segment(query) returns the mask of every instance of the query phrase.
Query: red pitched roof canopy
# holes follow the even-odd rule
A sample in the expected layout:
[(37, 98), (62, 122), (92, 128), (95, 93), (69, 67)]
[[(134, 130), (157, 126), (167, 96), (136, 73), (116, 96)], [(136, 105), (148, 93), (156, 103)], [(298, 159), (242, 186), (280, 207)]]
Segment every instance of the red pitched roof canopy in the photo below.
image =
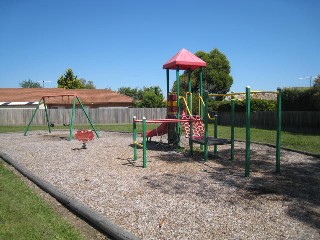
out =
[(179, 70), (187, 70), (189, 69), (194, 70), (200, 67), (204, 67), (206, 66), (206, 62), (205, 62), (201, 59), (193, 54), (187, 50), (183, 48), (175, 55), (163, 65), (163, 69), (176, 69), (177, 66), (179, 66)]

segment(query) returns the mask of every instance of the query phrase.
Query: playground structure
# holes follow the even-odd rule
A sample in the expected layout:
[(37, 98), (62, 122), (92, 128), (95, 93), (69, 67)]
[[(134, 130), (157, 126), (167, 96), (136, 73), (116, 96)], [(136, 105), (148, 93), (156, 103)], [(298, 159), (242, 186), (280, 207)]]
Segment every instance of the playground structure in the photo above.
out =
[[(208, 145), (215, 145), (214, 153), (217, 154), (217, 145), (221, 144), (210, 144), (211, 137), (209, 137), (208, 132), (208, 119), (209, 121), (208, 112), (208, 102), (209, 96), (214, 97), (220, 96), (224, 97), (229, 96), (233, 97), (235, 95), (245, 95), (246, 105), (246, 137), (245, 144), (246, 142), (245, 155), (245, 176), (250, 176), (250, 151), (251, 137), (250, 133), (251, 105), (251, 94), (273, 93), (277, 95), (277, 102), (276, 117), (277, 121), (276, 138), (276, 173), (280, 173), (281, 135), (281, 113), (282, 111), (281, 106), (282, 104), (281, 93), (282, 95), (281, 88), (278, 88), (277, 91), (251, 91), (251, 89), (248, 85), (246, 88), (246, 92), (233, 93), (225, 94), (209, 94), (206, 92), (204, 97), (205, 99), (205, 113), (204, 117), (205, 127), (205, 135), (201, 142), (196, 140), (194, 142), (204, 145), (204, 160), (207, 161), (208, 159)], [(234, 99), (231, 99), (231, 142), (231, 160), (234, 160), (234, 137), (235, 115), (235, 104)], [(214, 138), (217, 139), (217, 119), (215, 119), (215, 125)]]
[(70, 141), (72, 139), (72, 135), (74, 124), (75, 112), (76, 102), (78, 102), (82, 109), (92, 128), (95, 133), (97, 138), (99, 138), (99, 137), (98, 133), (82, 103), (79, 97), (75, 94), (64, 94), (60, 95), (54, 95), (42, 96), (40, 99), (38, 104), (35, 109), (27, 126), (24, 133), (24, 136), (26, 136), (32, 122), (35, 116), (35, 115), (39, 108), (42, 103), (44, 105), (45, 115), (49, 133), (51, 133), (51, 126), (50, 117), (48, 113), (48, 107), (47, 109), (46, 99), (54, 98), (58, 97), (62, 98), (67, 97), (69, 100), (71, 96), (72, 98), (72, 110), (71, 117), (69, 125), (70, 126), (69, 131), (69, 136), (68, 140)]
[[(238, 93), (218, 94), (210, 94), (207, 92), (203, 93), (203, 73), (202, 68), (206, 66), (205, 62), (185, 49), (183, 49), (162, 66), (166, 69), (167, 85), (167, 119), (160, 119), (148, 120), (144, 118), (140, 121), (133, 117), (133, 130), (134, 160), (137, 160), (137, 146), (143, 147), (143, 167), (146, 168), (147, 164), (146, 148), (147, 138), (158, 135), (162, 135), (168, 133), (168, 143), (175, 143), (178, 151), (180, 148), (181, 124), (189, 125), (187, 135), (189, 142), (190, 153), (193, 157), (193, 143), (199, 144), (203, 150), (204, 157), (204, 161), (208, 161), (208, 147), (214, 144), (214, 154), (218, 153), (217, 145), (231, 144), (231, 148), (230, 152), (231, 156), (230, 160), (234, 160), (234, 136), (235, 114), (235, 106), (234, 99), (231, 99), (231, 130), (230, 139), (217, 138), (217, 116), (211, 117), (208, 111), (208, 101), (209, 97), (222, 97), (238, 95), (245, 95), (246, 107), (246, 126), (245, 175), (247, 178), (250, 174), (250, 102), (251, 94), (268, 93), (272, 93), (277, 94), (277, 124), (276, 147), (276, 173), (280, 173), (281, 128), (281, 88), (274, 92), (266, 91), (251, 91), (250, 86), (246, 87), (246, 91)], [(192, 102), (191, 81), (191, 71), (200, 68), (199, 89), (199, 117), (192, 115)], [(180, 79), (179, 70), (186, 70), (188, 74), (188, 90), (186, 98), (180, 95)], [(176, 96), (169, 92), (169, 70), (176, 70)], [(194, 124), (202, 120), (204, 124), (204, 135), (200, 136), (194, 136)], [(142, 134), (143, 140), (141, 145), (137, 141), (136, 123), (142, 123)], [(159, 127), (151, 131), (146, 132), (146, 123), (162, 123)], [(214, 120), (214, 137), (209, 136), (208, 126), (209, 120)], [(188, 117), (183, 117), (181, 107), (180, 100), (182, 100), (185, 104)]]

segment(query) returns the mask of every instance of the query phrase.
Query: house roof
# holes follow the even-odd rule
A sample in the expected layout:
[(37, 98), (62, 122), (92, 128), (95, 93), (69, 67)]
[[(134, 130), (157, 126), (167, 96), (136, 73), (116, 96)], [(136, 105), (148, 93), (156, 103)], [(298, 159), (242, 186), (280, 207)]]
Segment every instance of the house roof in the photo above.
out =
[(204, 67), (206, 66), (206, 62), (201, 59), (184, 48), (181, 50), (170, 59), (163, 65), (163, 69), (176, 69), (177, 66), (179, 66), (179, 70), (186, 70), (191, 69), (189, 70), (194, 70), (200, 67)]
[[(37, 102), (44, 96), (72, 95), (76, 95), (80, 98), (82, 103), (86, 105), (91, 104), (96, 104), (111, 105), (115, 106), (118, 105), (125, 106), (123, 105), (132, 106), (133, 98), (116, 92), (111, 90), (101, 89), (71, 89), (73, 90), (58, 88), (0, 88), (0, 102)], [(64, 97), (58, 96), (60, 97), (54, 97), (46, 98), (45, 100), (47, 104), (71, 104), (73, 97), (69, 97), (65, 96)]]

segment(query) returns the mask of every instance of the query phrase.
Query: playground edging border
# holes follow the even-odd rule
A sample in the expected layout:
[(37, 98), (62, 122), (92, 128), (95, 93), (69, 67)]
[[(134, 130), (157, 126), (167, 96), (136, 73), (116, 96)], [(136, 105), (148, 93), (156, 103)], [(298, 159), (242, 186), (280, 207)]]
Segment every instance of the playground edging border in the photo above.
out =
[(0, 152), (0, 158), (6, 162), (11, 165), (24, 176), (34, 183), (43, 190), (48, 193), (67, 208), (88, 222), (94, 227), (98, 229), (102, 232), (115, 239), (124, 240), (137, 240), (141, 238), (139, 238), (128, 231), (123, 229), (111, 221), (100, 214), (94, 211), (77, 200), (71, 197), (64, 194), (56, 188), (51, 184), (42, 179), (41, 179), (34, 175), (28, 170), (20, 164), (5, 153)]

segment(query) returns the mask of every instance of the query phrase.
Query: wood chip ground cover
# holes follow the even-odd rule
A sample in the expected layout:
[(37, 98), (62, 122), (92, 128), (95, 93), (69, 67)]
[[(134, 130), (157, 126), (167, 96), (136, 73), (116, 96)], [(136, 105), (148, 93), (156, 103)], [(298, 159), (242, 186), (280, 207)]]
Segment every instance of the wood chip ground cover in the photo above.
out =
[[(166, 136), (153, 138), (153, 142), (148, 143), (147, 160), (147, 169), (142, 169), (142, 150), (138, 149), (138, 160), (133, 162), (132, 133), (100, 132), (101, 138), (88, 142), (86, 150), (79, 150), (82, 145), (78, 140), (67, 141), (68, 131), (57, 131), (50, 134), (44, 131), (32, 131), (25, 137), (20, 133), (5, 133), (0, 135), (0, 151), (7, 154), (38, 176), (54, 185), (62, 191), (87, 205), (134, 234), (144, 239), (215, 239), (219, 238), (256, 239), (282, 238), (287, 239), (320, 239), (320, 159), (284, 150), (281, 151), (281, 175), (275, 175), (275, 149), (267, 146), (252, 144), (251, 159), (251, 178), (244, 178), (245, 144), (240, 142), (235, 144), (235, 161), (230, 161), (230, 145), (219, 147), (219, 157), (211, 156), (208, 162), (203, 162), (200, 154), (192, 158), (187, 153), (178, 153), (160, 141), (166, 141)], [(187, 148), (187, 139), (183, 139), (182, 147)]]

